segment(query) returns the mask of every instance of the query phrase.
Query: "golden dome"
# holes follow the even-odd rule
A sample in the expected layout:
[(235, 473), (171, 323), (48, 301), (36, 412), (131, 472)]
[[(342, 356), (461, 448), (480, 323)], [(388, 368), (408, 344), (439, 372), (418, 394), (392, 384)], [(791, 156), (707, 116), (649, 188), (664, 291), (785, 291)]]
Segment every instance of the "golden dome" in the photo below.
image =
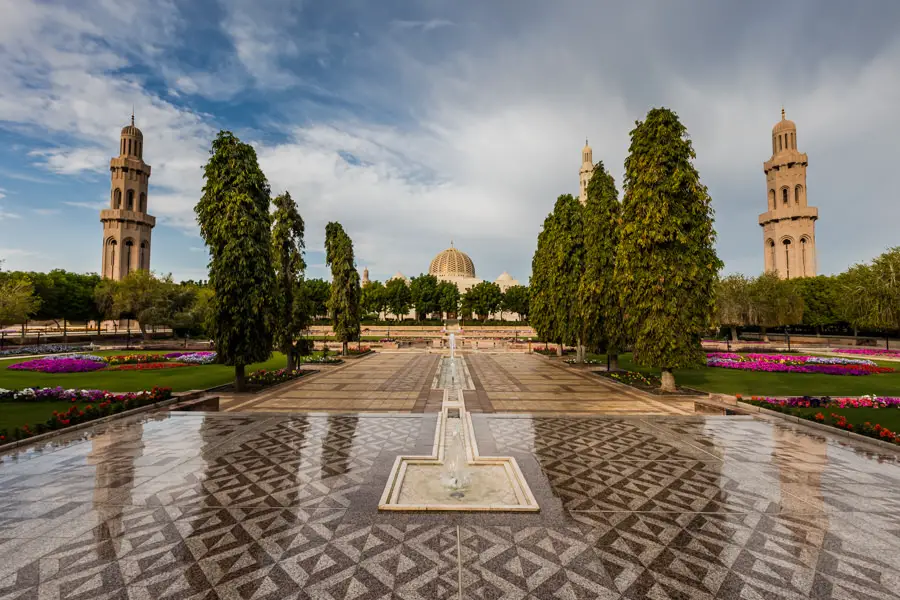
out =
[(455, 277), (476, 278), (473, 262), (468, 255), (453, 247), (451, 242), (451, 247), (439, 253), (431, 262), (429, 269), (429, 274), (438, 277)]
[(135, 126), (134, 117), (134, 113), (132, 113), (131, 120), (130, 124), (122, 128), (121, 133), (122, 136), (129, 136), (141, 139), (144, 137), (140, 129)]
[(796, 131), (796, 126), (794, 122), (790, 120), (786, 119), (784, 109), (782, 109), (782, 118), (773, 128), (773, 134), (791, 130)]

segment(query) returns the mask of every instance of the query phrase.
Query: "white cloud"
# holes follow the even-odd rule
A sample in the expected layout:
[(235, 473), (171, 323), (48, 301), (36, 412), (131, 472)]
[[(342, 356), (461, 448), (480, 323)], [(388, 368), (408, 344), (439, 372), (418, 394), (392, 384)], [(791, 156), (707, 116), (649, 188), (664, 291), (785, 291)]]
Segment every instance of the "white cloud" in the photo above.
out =
[(95, 202), (73, 201), (63, 201), (63, 204), (74, 207), (87, 209), (97, 211), (105, 209), (109, 207), (108, 202), (102, 201)]
[(31, 209), (34, 213), (40, 216), (50, 216), (55, 215), (60, 213), (59, 209), (37, 208), (39, 209)]
[(423, 21), (407, 20), (396, 20), (391, 23), (395, 28), (402, 29), (420, 29), (425, 32), (444, 27), (453, 26), (452, 22), (448, 20), (435, 18)]
[(17, 219), (21, 218), (19, 214), (8, 212), (0, 205), (0, 221), (8, 219)]

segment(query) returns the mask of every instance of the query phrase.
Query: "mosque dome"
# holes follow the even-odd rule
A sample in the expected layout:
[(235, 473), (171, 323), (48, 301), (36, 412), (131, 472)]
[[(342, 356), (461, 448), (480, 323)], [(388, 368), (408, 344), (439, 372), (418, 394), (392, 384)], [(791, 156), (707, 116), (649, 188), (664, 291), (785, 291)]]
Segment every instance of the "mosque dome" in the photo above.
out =
[(497, 283), (504, 282), (509, 282), (514, 281), (513, 277), (507, 272), (503, 272), (497, 279), (496, 281)]
[(451, 247), (439, 253), (431, 262), (429, 269), (429, 274), (439, 278), (444, 277), (453, 277), (476, 278), (475, 271), (473, 262), (469, 256), (454, 247), (451, 242)]
[(141, 139), (144, 137), (140, 129), (135, 126), (134, 119), (134, 114), (131, 115), (131, 123), (122, 128), (121, 133), (121, 137), (127, 137), (125, 136)]
[(773, 128), (773, 134), (776, 134), (788, 131), (796, 131), (796, 126), (794, 122), (785, 118), (785, 112), (782, 108), (782, 118)]

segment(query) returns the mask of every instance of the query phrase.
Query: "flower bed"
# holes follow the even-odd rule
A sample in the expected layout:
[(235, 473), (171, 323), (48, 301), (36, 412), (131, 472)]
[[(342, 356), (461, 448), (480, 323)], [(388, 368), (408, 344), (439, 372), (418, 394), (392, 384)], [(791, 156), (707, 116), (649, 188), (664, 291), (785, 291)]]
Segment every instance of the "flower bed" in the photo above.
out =
[(900, 358), (900, 350), (865, 348), (837, 348), (832, 351), (837, 353), (846, 354), (850, 354), (870, 356), (881, 356), (895, 358)]
[(113, 367), (109, 370), (116, 371), (138, 371), (153, 370), (166, 369), (191, 366), (191, 364), (179, 362), (156, 362), (154, 363), (124, 364)]
[(299, 357), (297, 360), (298, 364), (339, 364), (343, 362), (343, 360), (337, 356), (327, 355), (309, 355), (311, 356)]
[(255, 385), (268, 386), (277, 384), (301, 377), (310, 372), (298, 370), (288, 371), (287, 369), (269, 370), (261, 369), (249, 374), (246, 379), (246, 384)]
[(598, 372), (602, 375), (624, 384), (636, 387), (659, 388), (661, 382), (658, 377), (648, 377), (638, 372), (626, 371), (612, 371), (610, 372)]
[(9, 365), (8, 369), (13, 370), (36, 371), (44, 373), (75, 373), (90, 372), (106, 368), (105, 363), (87, 357), (53, 356), (50, 356)]
[[(170, 399), (172, 395), (171, 389), (156, 387), (149, 391), (125, 394), (114, 394), (99, 390), (64, 390), (60, 388), (34, 388), (16, 391), (0, 390), (0, 400), (22, 402), (58, 401), (63, 400), (73, 402), (69, 410), (61, 413), (55, 410), (47, 421), (33, 426), (27, 424), (9, 431), (5, 429), (0, 430), (0, 445), (85, 422)], [(77, 406), (79, 402), (90, 402), (85, 406)]]
[[(532, 351), (539, 354), (546, 356), (557, 356), (557, 352), (555, 348), (533, 348)], [(570, 349), (564, 349), (562, 355), (573, 354), (574, 351)]]
[(115, 355), (103, 357), (107, 364), (114, 366), (125, 364), (136, 364), (158, 362), (160, 361), (161, 356), (156, 354), (129, 354), (127, 355)]
[(85, 350), (90, 346), (75, 346), (60, 344), (41, 344), (43, 345), (24, 346), (0, 350), (0, 356), (28, 355), (64, 353)]
[(348, 350), (347, 354), (350, 356), (356, 356), (365, 354), (371, 352), (371, 348), (368, 346), (361, 346), (357, 348), (348, 345)]
[[(900, 408), (900, 397), (863, 396), (858, 398), (805, 397), (775, 398), (754, 396), (749, 399), (743, 399), (738, 395), (737, 400), (767, 409), (814, 421), (881, 440), (900, 445), (900, 431), (894, 431), (880, 424), (873, 424), (869, 421), (853, 424), (847, 415), (854, 415), (856, 411), (864, 411), (864, 419), (874, 409), (885, 416), (881, 420), (892, 421)], [(831, 410), (845, 410), (846, 414), (835, 413)], [(857, 414), (856, 421), (861, 420)]]
[(165, 359), (176, 361), (180, 363), (194, 364), (198, 365), (214, 363), (217, 357), (217, 353), (214, 351), (200, 351), (198, 352), (179, 352), (169, 353), (165, 355)]
[(860, 376), (882, 373), (892, 373), (894, 369), (878, 366), (873, 362), (868, 360), (832, 357), (774, 354), (762, 354), (754, 353), (743, 355), (732, 353), (717, 353), (707, 353), (707, 366), (714, 367), (763, 372), (817, 373), (822, 374)]

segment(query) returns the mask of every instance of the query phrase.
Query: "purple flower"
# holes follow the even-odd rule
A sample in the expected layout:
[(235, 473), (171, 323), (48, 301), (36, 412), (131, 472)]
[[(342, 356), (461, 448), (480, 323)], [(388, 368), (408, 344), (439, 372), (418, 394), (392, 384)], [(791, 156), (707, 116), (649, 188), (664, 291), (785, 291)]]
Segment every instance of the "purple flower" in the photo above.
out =
[(66, 373), (89, 372), (106, 368), (104, 363), (89, 359), (69, 357), (45, 357), (24, 362), (13, 364), (7, 368), (14, 370), (37, 371), (45, 373)]

